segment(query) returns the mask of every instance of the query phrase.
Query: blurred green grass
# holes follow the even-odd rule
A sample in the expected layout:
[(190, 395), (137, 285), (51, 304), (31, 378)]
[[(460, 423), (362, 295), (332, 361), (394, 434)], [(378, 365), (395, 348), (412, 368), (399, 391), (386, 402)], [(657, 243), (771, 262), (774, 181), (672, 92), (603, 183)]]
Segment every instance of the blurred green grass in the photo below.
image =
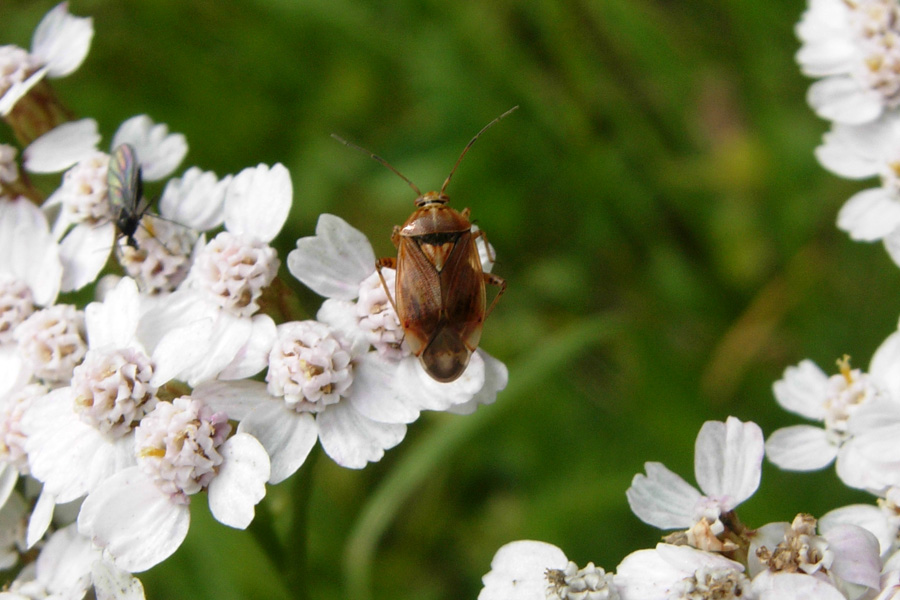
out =
[[(881, 247), (853, 243), (833, 226), (838, 207), (861, 185), (843, 182), (817, 166), (812, 153), (826, 127), (803, 102), (807, 84), (792, 59), (798, 45), (792, 30), (804, 7), (803, 1), (593, 0), (470, 3), (424, 0), (371, 3), (340, 0), (143, 0), (125, 3), (72, 0), (70, 11), (94, 17), (96, 33), (88, 60), (76, 74), (53, 85), (78, 115), (96, 117), (107, 141), (123, 119), (143, 112), (187, 135), (191, 149), (186, 163), (228, 174), (261, 162), (283, 162), (292, 174), (296, 202), (279, 242), (284, 257), (297, 237), (311, 234), (321, 211), (336, 213), (368, 234), (380, 256), (392, 255), (389, 232), (410, 214), (414, 194), (397, 176), (328, 137), (337, 132), (386, 158), (423, 189), (440, 185), (467, 140), (486, 123), (515, 104), (522, 108), (481, 138), (457, 171), (448, 192), (455, 207), (468, 207), (499, 253), (495, 271), (509, 281), (509, 290), (487, 324), (481, 346), (515, 369), (560, 333), (604, 314), (623, 324), (612, 339), (592, 345), (538, 378), (507, 407), (502, 393), (484, 423), (414, 489), (376, 548), (372, 598), (474, 599), (496, 548), (512, 539), (533, 538), (555, 543), (580, 565), (590, 560), (611, 570), (630, 551), (655, 544), (660, 534), (631, 516), (623, 493), (645, 461), (660, 460), (692, 481), (693, 441), (703, 421), (732, 415), (759, 423), (766, 433), (800, 420), (777, 409), (770, 389), (785, 367), (809, 356), (827, 370), (846, 352), (861, 368), (897, 323), (900, 274)], [(342, 563), (349, 535), (380, 482), (407, 457), (461, 417), (427, 414), (383, 461), (358, 472), (341, 469), (324, 457), (316, 463), (312, 481), (309, 584), (315, 599), (347, 596)], [(197, 501), (190, 537), (173, 559), (141, 576), (151, 598), (288, 598), (250, 536), (215, 524)], [(748, 525), (791, 519), (799, 510), (817, 514), (867, 496), (845, 490), (831, 472), (792, 476), (766, 465), (760, 492), (739, 510)], [(54, 1), (5, 0), (0, 5), (0, 41), (28, 47), (32, 30)], [(270, 489), (266, 502), (277, 516), (291, 503), (290, 482)], [(311, 314), (319, 299), (301, 292)], [(0, 141), (11, 141), (8, 128), (0, 128)]]

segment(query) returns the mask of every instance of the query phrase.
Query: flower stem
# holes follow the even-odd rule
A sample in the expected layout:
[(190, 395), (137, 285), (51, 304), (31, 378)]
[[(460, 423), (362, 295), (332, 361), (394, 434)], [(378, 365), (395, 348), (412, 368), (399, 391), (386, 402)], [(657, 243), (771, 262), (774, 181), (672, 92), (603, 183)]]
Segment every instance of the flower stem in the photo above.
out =
[(312, 488), (312, 478), (316, 462), (322, 452), (318, 443), (310, 453), (300, 471), (294, 475), (293, 480), (292, 500), (293, 512), (286, 544), (283, 553), (283, 571), (288, 589), (292, 591), (294, 600), (308, 600), (310, 593), (308, 586), (308, 527), (309, 505)]
[(413, 493), (427, 480), (431, 473), (441, 465), (468, 440), (483, 428), (505, 415), (516, 403), (518, 399), (532, 392), (536, 384), (548, 375), (591, 347), (605, 343), (622, 329), (619, 320), (605, 315), (599, 315), (580, 321), (538, 347), (511, 367), (508, 387), (501, 392), (496, 405), (481, 408), (473, 414), (463, 418), (455, 417), (436, 425), (434, 430), (407, 451), (389, 474), (374, 491), (350, 532), (344, 556), (345, 597), (361, 600), (370, 600), (372, 596), (372, 578), (374, 554), (379, 540)]

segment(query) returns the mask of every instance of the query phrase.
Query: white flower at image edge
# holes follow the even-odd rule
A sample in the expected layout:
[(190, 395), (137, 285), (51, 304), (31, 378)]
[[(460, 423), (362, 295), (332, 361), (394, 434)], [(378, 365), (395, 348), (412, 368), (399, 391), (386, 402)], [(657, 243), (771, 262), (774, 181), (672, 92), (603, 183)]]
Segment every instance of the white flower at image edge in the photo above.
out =
[[(275, 338), (275, 322), (266, 314), (256, 314), (263, 291), (275, 279), (280, 262), (274, 249), (269, 244), (280, 231), (290, 210), (293, 194), (289, 171), (280, 163), (270, 167), (261, 164), (256, 167), (244, 169), (230, 181), (225, 194), (224, 221), (226, 230), (195, 251), (194, 263), (186, 280), (145, 315), (142, 327), (145, 336), (155, 344), (188, 350), (190, 357), (179, 351), (176, 377), (193, 386), (210, 379), (240, 379), (254, 375), (266, 366), (269, 351)], [(196, 328), (198, 323), (205, 323), (205, 331), (187, 336), (186, 332)]]
[(703, 494), (660, 463), (654, 462), (645, 463), (647, 474), (636, 474), (626, 494), (632, 511), (644, 522), (664, 530), (671, 529), (690, 528), (705, 521), (714, 536), (722, 532), (719, 516), (731, 511), (751, 496), (758, 488), (764, 451), (762, 431), (754, 422), (744, 423), (730, 416), (725, 423), (710, 421), (703, 425), (696, 439), (695, 452), (695, 477)]
[[(62, 124), (33, 141), (23, 153), (24, 167), (31, 172), (52, 173), (67, 169), (61, 185), (43, 204), (44, 210), (59, 208), (53, 231), (60, 244), (60, 254), (64, 268), (62, 291), (77, 290), (94, 281), (108, 259), (116, 238), (115, 216), (111, 212), (107, 190), (109, 155), (97, 149), (100, 139), (97, 122), (91, 118)], [(112, 149), (124, 143), (134, 145), (144, 181), (158, 181), (171, 174), (183, 160), (189, 148), (183, 134), (170, 133), (166, 124), (156, 124), (146, 115), (139, 115), (122, 122), (113, 139)]]
[(820, 117), (833, 121), (856, 124), (864, 123), (876, 119), (885, 111), (896, 107), (900, 101), (900, 53), (897, 42), (900, 31), (898, 23), (898, 6), (896, 0), (810, 0), (808, 9), (795, 29), (803, 44), (795, 57), (807, 76), (823, 78), (811, 85), (806, 99)]
[[(450, 411), (459, 414), (470, 414), (480, 405), (493, 403), (499, 391), (505, 388), (509, 377), (506, 366), (480, 348), (472, 354), (469, 365), (461, 377), (450, 383), (438, 383), (426, 373), (415, 356), (393, 347), (401, 327), (376, 271), (374, 250), (364, 234), (334, 215), (322, 214), (317, 222), (316, 235), (297, 240), (297, 248), (288, 255), (287, 264), (291, 274), (315, 292), (327, 298), (316, 318), (341, 330), (346, 335), (373, 344), (380, 354), (398, 365), (394, 384), (400, 402), (355, 404), (361, 413), (376, 421), (410, 423), (418, 418), (422, 410)], [(479, 237), (480, 248), (484, 269), (489, 272), (490, 266)], [(395, 280), (394, 270), (382, 269), (388, 285)], [(383, 296), (379, 301), (368, 300), (369, 296)], [(378, 319), (372, 319), (376, 311), (380, 313)]]
[(50, 233), (47, 221), (43, 213), (35, 205), (23, 198), (11, 199), (0, 196), (0, 281), (5, 277), (23, 282), (27, 285), (34, 303), (41, 306), (47, 306), (55, 301), (60, 288), (62, 270), (57, 243)]
[(893, 111), (874, 122), (857, 126), (834, 124), (815, 152), (818, 160), (828, 170), (842, 177), (857, 180), (879, 177), (881, 185), (858, 192), (847, 200), (838, 213), (837, 222), (838, 227), (849, 234), (852, 239), (865, 242), (883, 241), (885, 247), (895, 263), (900, 264), (900, 149), (900, 113)]
[(653, 549), (639, 550), (626, 556), (617, 568), (614, 580), (623, 600), (664, 600), (679, 598), (691, 598), (752, 599), (750, 592), (750, 579), (745, 575), (743, 566), (718, 554), (699, 550), (686, 546), (678, 546), (660, 543)]
[(892, 486), (900, 486), (900, 458), (882, 449), (891, 447), (900, 431), (900, 333), (893, 333), (881, 344), (872, 357), (868, 373), (850, 367), (846, 358), (839, 362), (840, 372), (830, 377), (811, 361), (807, 360), (785, 370), (783, 378), (772, 385), (776, 400), (785, 409), (810, 419), (823, 422), (825, 428), (808, 425), (796, 425), (779, 429), (772, 433), (766, 443), (766, 454), (771, 461), (782, 469), (804, 471), (824, 468), (836, 459), (837, 472), (846, 485), (879, 493)]
[(190, 520), (190, 496), (206, 488), (212, 514), (218, 521), (235, 528), (246, 528), (253, 519), (255, 506), (264, 496), (270, 468), (268, 456), (260, 443), (250, 435), (240, 432), (226, 439), (231, 429), (226, 414), (216, 413), (201, 401), (184, 396), (170, 402), (160, 402), (135, 431), (135, 448), (139, 464), (121, 471), (105, 481), (87, 496), (78, 515), (78, 530), (92, 540), (117, 567), (132, 572), (140, 572), (162, 562), (180, 546), (188, 532)]
[(36, 560), (20, 572), (14, 581), (0, 595), (0, 600), (30, 600), (36, 598), (73, 599), (83, 597), (92, 583), (99, 598), (115, 598), (119, 600), (143, 600), (144, 596), (142, 584), (128, 572), (122, 571), (101, 558), (100, 552), (92, 546), (91, 541), (77, 532), (75, 523), (54, 532), (41, 548)]
[(0, 116), (7, 116), (19, 100), (35, 85), (45, 77), (58, 78), (66, 76), (77, 70), (87, 56), (94, 33), (92, 19), (88, 17), (76, 17), (68, 13), (68, 2), (62, 2), (48, 12), (37, 26), (32, 37), (31, 52), (27, 53), (14, 46), (0, 46), (0, 65), (8, 61), (20, 62), (19, 68), (14, 71), (16, 79), (10, 82), (0, 78)]
[(581, 598), (588, 600), (616, 600), (620, 598), (617, 588), (613, 584), (613, 576), (591, 563), (579, 570), (575, 563), (568, 560), (565, 554), (556, 546), (538, 541), (522, 540), (506, 544), (497, 551), (491, 562), (491, 571), (482, 577), (483, 587), (478, 596), (478, 600), (573, 600)]

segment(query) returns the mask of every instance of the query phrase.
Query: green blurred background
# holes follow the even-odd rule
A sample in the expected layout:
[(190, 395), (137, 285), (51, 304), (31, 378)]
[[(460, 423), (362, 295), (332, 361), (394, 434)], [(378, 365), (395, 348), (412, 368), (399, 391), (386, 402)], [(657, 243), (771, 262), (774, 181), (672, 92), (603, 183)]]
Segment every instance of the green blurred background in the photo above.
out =
[[(486, 326), (481, 347), (508, 363), (512, 380), (508, 392), (472, 418), (430, 414), (411, 426), (406, 441), (363, 471), (344, 470), (322, 456), (311, 469), (307, 584), (313, 598), (474, 599), (496, 548), (513, 539), (533, 538), (559, 544), (573, 561), (614, 568), (628, 552), (654, 545), (661, 534), (632, 517), (623, 493), (645, 461), (662, 461), (693, 483), (693, 442), (702, 422), (732, 415), (759, 423), (766, 433), (801, 420), (778, 409), (770, 389), (785, 367), (809, 356), (831, 373), (835, 359), (848, 352), (860, 368), (897, 324), (900, 274), (881, 247), (854, 243), (833, 226), (837, 209), (861, 184), (841, 181), (818, 166), (812, 153), (827, 127), (805, 104), (806, 81), (792, 59), (798, 45), (792, 30), (805, 6), (801, 0), (609, 0), (460, 2), (405, 0), (383, 3), (340, 0), (145, 0), (129, 2), (71, 1), (71, 12), (94, 17), (96, 33), (88, 59), (76, 74), (53, 85), (77, 115), (96, 117), (107, 142), (121, 121), (142, 112), (188, 136), (188, 164), (229, 174), (259, 163), (284, 163), (292, 174), (295, 200), (288, 225), (277, 241), (285, 254), (297, 237), (312, 234), (318, 213), (333, 212), (367, 233), (380, 256), (391, 255), (390, 231), (411, 213), (414, 194), (396, 175), (328, 137), (333, 131), (380, 154), (425, 190), (440, 186), (467, 140), (486, 123), (515, 104), (521, 108), (482, 137), (462, 163), (448, 191), (455, 208), (468, 206), (498, 251), (496, 270), (510, 287)], [(172, 559), (141, 576), (150, 598), (291, 598), (253, 536), (217, 525), (198, 497), (189, 539)], [(787, 475), (766, 464), (760, 491), (738, 511), (751, 527), (870, 498), (844, 488), (832, 472)], [(0, 0), (0, 42), (29, 47), (32, 30), (54, 1)], [(265, 505), (280, 528), (295, 499), (290, 481), (270, 489)], [(303, 304), (312, 315), (321, 300), (301, 291)], [(12, 141), (4, 125), (0, 141)]]

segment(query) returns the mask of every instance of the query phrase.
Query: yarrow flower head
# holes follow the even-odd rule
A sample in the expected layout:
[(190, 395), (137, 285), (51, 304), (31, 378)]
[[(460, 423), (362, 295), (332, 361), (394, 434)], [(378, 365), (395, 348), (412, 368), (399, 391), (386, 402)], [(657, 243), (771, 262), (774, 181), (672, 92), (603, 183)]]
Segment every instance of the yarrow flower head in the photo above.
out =
[(557, 547), (543, 542), (523, 540), (509, 543), (499, 549), (491, 562), (491, 571), (482, 577), (484, 586), (478, 596), (478, 600), (618, 600), (620, 596), (612, 575), (590, 563), (580, 570), (574, 562), (568, 560), (563, 552)]
[(743, 565), (717, 554), (685, 546), (658, 544), (655, 549), (640, 550), (627, 555), (617, 568), (614, 581), (620, 592), (622, 600), (684, 600), (705, 599), (728, 600), (755, 600), (756, 596), (751, 592), (751, 582), (745, 573)]
[(885, 340), (873, 356), (868, 372), (852, 369), (846, 357), (838, 362), (840, 372), (830, 377), (812, 362), (807, 360), (787, 369), (783, 378), (773, 385), (776, 400), (787, 410), (824, 423), (824, 428), (807, 425), (791, 426), (774, 431), (766, 442), (766, 454), (771, 461), (783, 469), (804, 471), (824, 468), (837, 458), (837, 473), (847, 485), (882, 493), (893, 485), (900, 486), (900, 462), (879, 449), (900, 430), (900, 381), (895, 366), (900, 358), (900, 333), (894, 333)]
[(56, 78), (67, 76), (76, 70), (86, 58), (93, 35), (92, 19), (72, 16), (68, 12), (68, 3), (64, 1), (47, 13), (38, 25), (34, 33), (30, 52), (12, 45), (0, 46), (0, 116), (6, 117), (24, 96), (45, 77)]
[(166, 296), (149, 311), (146, 320), (160, 325), (147, 332), (148, 338), (163, 345), (190, 345), (191, 355), (181, 357), (176, 376), (192, 385), (215, 378), (238, 379), (254, 375), (265, 367), (275, 335), (275, 322), (267, 315), (258, 313), (263, 292), (275, 278), (280, 262), (274, 249), (269, 245), (282, 228), (292, 201), (293, 190), (289, 172), (283, 165), (277, 164), (270, 168), (265, 165), (245, 169), (223, 186), (208, 182), (202, 185), (205, 192), (195, 197), (224, 195), (223, 213), (217, 210), (206, 213), (198, 209), (191, 215), (195, 223), (214, 223), (223, 215), (226, 230), (194, 249), (192, 268), (177, 290)]
[[(94, 281), (108, 259), (116, 238), (116, 218), (109, 201), (107, 183), (110, 155), (97, 149), (100, 140), (97, 123), (92, 118), (62, 124), (34, 141), (24, 152), (24, 167), (31, 172), (50, 173), (65, 170), (62, 186), (44, 203), (44, 208), (59, 207), (59, 214), (53, 227), (54, 234), (60, 241), (60, 252), (65, 269), (62, 284), (63, 291), (77, 290)], [(144, 181), (157, 181), (171, 174), (182, 161), (187, 152), (187, 142), (182, 134), (170, 134), (165, 124), (156, 124), (145, 114), (123, 121), (113, 138), (112, 149), (127, 143), (134, 147)]]
[(830, 599), (846, 598), (840, 591), (850, 584), (878, 591), (881, 566), (878, 541), (871, 533), (862, 528), (851, 525), (836, 526), (823, 535), (816, 535), (816, 519), (808, 515), (800, 514), (790, 523), (772, 523), (757, 530), (750, 548), (751, 556), (748, 568), (753, 576), (753, 590), (760, 598), (783, 597), (776, 594), (791, 592), (793, 597), (810, 597)]
[(705, 423), (697, 437), (695, 451), (695, 476), (704, 495), (661, 464), (652, 462), (645, 463), (647, 474), (636, 474), (626, 494), (632, 511), (644, 522), (662, 529), (686, 528), (683, 542), (703, 550), (726, 551), (736, 549), (735, 543), (727, 539), (728, 527), (728, 514), (753, 494), (759, 485), (763, 452), (763, 439), (761, 429), (753, 422), (744, 423), (730, 416), (724, 423), (711, 421)]
[[(208, 493), (210, 508), (216, 520), (233, 527), (244, 528), (252, 521), (255, 506), (265, 494), (265, 482), (269, 476), (269, 459), (259, 441), (247, 434), (239, 433), (229, 437), (231, 430), (227, 414), (214, 412), (204, 401), (183, 395), (170, 402), (160, 402), (142, 421), (135, 433), (136, 465), (123, 470), (101, 482), (85, 499), (78, 516), (78, 530), (92, 540), (115, 565), (130, 572), (143, 571), (167, 558), (181, 545), (188, 531), (190, 519), (188, 507), (190, 497), (205, 489)], [(121, 506), (136, 506), (142, 513), (136, 518), (128, 511), (120, 511)]]
[(301, 466), (318, 439), (326, 453), (340, 465), (351, 468), (361, 468), (382, 458), (385, 450), (397, 445), (405, 436), (406, 426), (401, 422), (371, 418), (368, 414), (374, 412), (390, 413), (389, 406), (399, 404), (391, 386), (395, 368), (374, 352), (366, 352), (366, 346), (323, 323), (315, 321), (286, 322), (277, 328), (277, 338), (270, 353), (266, 385), (243, 381), (238, 389), (242, 397), (242, 412), (232, 415), (240, 420), (238, 431), (251, 433), (265, 446), (272, 459), (271, 483), (276, 483), (288, 477)]
[(808, 8), (797, 28), (797, 34), (803, 44), (796, 57), (805, 75), (823, 78), (811, 86), (807, 100), (820, 117), (839, 122), (857, 124), (873, 121), (887, 110), (895, 108), (900, 102), (900, 8), (896, 0), (811, 0)]

